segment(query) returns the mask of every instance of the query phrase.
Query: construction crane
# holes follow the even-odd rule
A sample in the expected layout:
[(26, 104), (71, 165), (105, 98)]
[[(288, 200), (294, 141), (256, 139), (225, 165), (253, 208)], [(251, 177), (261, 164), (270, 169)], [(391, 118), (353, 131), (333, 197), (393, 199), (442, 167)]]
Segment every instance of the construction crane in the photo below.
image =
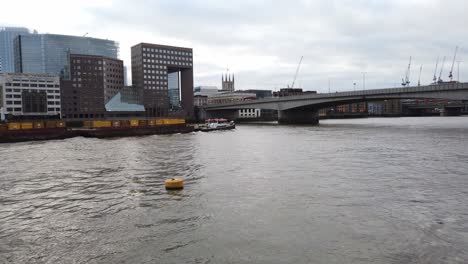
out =
[(86, 37), (88, 34), (88, 32), (87, 32), (81, 37)]
[(436, 62), (436, 66), (434, 71), (433, 82), (435, 83), (437, 82), (437, 78), (436, 74), (437, 74), (438, 65), (440, 57), (438, 55)]
[(453, 80), (453, 72), (454, 64), (455, 62), (458, 49), (458, 46), (456, 46), (455, 53), (454, 55), (452, 64), (450, 72), (448, 77), (450, 78), (450, 82), (454, 81)]
[(446, 58), (446, 56), (443, 57), (443, 58), (441, 67), (440, 72), (438, 79), (437, 83), (438, 81), (438, 83), (442, 83), (443, 81), (441, 78), (443, 70), (444, 65)]
[(419, 76), (418, 81), (418, 86), (422, 85), (421, 84), (420, 82), (421, 80), (421, 76), (423, 65), (421, 65), (420, 68)]
[(294, 78), (292, 84), (290, 88), (294, 88), (294, 87), (298, 74), (303, 58), (303, 56), (301, 56), (301, 58), (296, 70)]
[(410, 81), (409, 82), (410, 74), (410, 69), (411, 65), (412, 57), (410, 56), (408, 67), (406, 73), (405, 78), (402, 78), (402, 86), (404, 86), (408, 85), (409, 87)]

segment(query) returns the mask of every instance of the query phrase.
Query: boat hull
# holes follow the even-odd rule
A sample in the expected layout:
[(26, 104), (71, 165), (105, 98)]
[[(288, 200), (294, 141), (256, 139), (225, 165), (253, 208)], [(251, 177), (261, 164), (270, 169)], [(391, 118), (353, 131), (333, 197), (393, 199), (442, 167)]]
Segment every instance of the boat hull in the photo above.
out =
[(235, 125), (230, 125), (228, 126), (222, 127), (210, 128), (206, 127), (200, 128), (200, 131), (205, 132), (217, 131), (228, 130), (235, 129)]

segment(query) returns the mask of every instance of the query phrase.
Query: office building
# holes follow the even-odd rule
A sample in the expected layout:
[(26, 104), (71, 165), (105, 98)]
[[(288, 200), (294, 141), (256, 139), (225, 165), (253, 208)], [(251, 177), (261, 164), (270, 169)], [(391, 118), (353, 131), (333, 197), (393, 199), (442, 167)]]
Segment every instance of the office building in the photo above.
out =
[(38, 74), (28, 74), (4, 73), (0, 79), (0, 85), (2, 88), (1, 97), (3, 108), (3, 112), (8, 120), (34, 118), (55, 117), (59, 119), (61, 111), (61, 98), (60, 81), (58, 76)]
[(29, 29), (22, 27), (0, 27), (0, 73), (15, 72), (14, 53), (14, 39), (19, 35), (26, 35), (30, 34)]
[[(178, 74), (179, 78), (179, 98), (181, 110), (183, 115), (188, 118), (193, 118), (193, 58), (192, 49), (179, 47), (145, 43), (141, 43), (131, 47), (132, 67), (132, 80), (134, 86), (143, 90), (143, 103), (148, 117), (169, 116), (171, 103), (169, 95), (169, 88), (168, 75), (172, 73)], [(175, 98), (175, 92), (171, 90), (171, 95)]]
[(62, 79), (62, 114), (64, 118), (100, 118), (105, 117), (106, 111), (105, 105), (124, 87), (124, 74), (123, 61), (117, 59), (100, 56), (73, 54), (69, 54), (69, 72), (70, 80)]
[(60, 75), (66, 78), (70, 78), (65, 74), (70, 71), (67, 68), (69, 54), (80, 54), (100, 56), (117, 59), (119, 52), (119, 46), (117, 42), (110, 40), (101, 39), (86, 37), (50, 34), (32, 34), (30, 35), (20, 35), (14, 39), (15, 72), (28, 73), (38, 73)]

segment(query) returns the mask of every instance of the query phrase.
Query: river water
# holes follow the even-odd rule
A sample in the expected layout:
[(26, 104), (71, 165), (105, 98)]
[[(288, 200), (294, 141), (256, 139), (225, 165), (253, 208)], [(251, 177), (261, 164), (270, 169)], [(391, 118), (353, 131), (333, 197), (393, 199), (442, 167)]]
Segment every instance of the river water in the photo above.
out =
[[(239, 125), (235, 131), (152, 136), (101, 140), (78, 138), (56, 141), (8, 144), (0, 144), (0, 263), (411, 263), (468, 263), (468, 117), (430, 117), (426, 118), (386, 118), (321, 121), (320, 126)], [(180, 176), (186, 180), (185, 190), (169, 192), (164, 189), (164, 179)]]

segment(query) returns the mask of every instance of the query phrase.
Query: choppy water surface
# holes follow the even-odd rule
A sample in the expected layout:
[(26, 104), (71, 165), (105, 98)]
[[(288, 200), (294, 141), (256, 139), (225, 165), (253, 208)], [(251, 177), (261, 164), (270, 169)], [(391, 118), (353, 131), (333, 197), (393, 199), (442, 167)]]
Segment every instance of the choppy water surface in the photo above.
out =
[[(0, 263), (468, 263), (468, 117), (447, 118), (401, 118), (322, 121), (320, 126), (241, 125), (234, 131), (102, 140), (77, 138), (60, 141), (8, 144), (0, 144)], [(178, 192), (168, 192), (163, 188), (164, 180), (171, 177), (186, 178), (186, 189)]]

